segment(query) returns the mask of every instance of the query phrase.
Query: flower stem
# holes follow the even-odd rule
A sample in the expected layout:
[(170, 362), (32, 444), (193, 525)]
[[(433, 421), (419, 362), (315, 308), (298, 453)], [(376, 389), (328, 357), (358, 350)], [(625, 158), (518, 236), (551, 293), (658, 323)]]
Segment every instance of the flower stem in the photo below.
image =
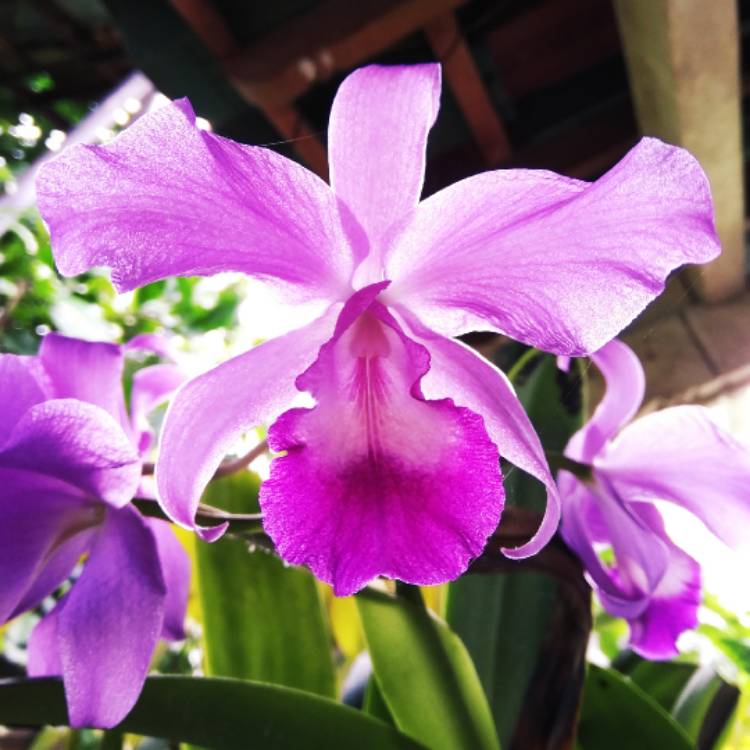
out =
[[(214, 478), (230, 475), (239, 471), (247, 467), (255, 460), (269, 450), (267, 441), (263, 440), (244, 455), (232, 460), (223, 462), (217, 469), (214, 475)], [(155, 467), (153, 463), (147, 462), (142, 463), (142, 471), (143, 475), (153, 475)]]
[(263, 440), (244, 455), (230, 461), (225, 461), (219, 466), (214, 475), (214, 478), (226, 476), (240, 471), (248, 466), (259, 457), (268, 452), (269, 449), (267, 440)]
[(519, 375), (530, 362), (543, 353), (543, 352), (535, 348), (531, 348), (526, 350), (512, 366), (508, 372), (507, 376), (511, 383), (515, 383)]

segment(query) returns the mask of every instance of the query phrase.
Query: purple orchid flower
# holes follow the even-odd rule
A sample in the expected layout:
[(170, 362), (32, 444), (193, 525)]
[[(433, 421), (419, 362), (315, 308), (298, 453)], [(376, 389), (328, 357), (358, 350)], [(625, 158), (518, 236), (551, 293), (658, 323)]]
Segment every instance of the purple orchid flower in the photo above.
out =
[(86, 342), (49, 333), (43, 340), (38, 358), (0, 354), (0, 478), (3, 488), (0, 498), (0, 624), (39, 604), (65, 582), (83, 554), (88, 556), (81, 576), (33, 630), (29, 645), (28, 673), (33, 676), (63, 675), (71, 725), (111, 727), (130, 711), (140, 692), (158, 638), (181, 639), (189, 584), (189, 559), (166, 522), (143, 518), (129, 503), (137, 491), (142, 473), (138, 445), (144, 443), (143, 412), (162, 400), (178, 385), (179, 373), (169, 364), (140, 369), (134, 381), (131, 416), (126, 411), (122, 388), (123, 348), (116, 345)]
[[(289, 304), (312, 304), (317, 316), (312, 322), (230, 360), (181, 388), (168, 411), (157, 468), (160, 502), (175, 522), (192, 529), (201, 491), (240, 434), (257, 425), (274, 423), (268, 437), (274, 451), (282, 451), (260, 493), (265, 527), (287, 562), (307, 565), (341, 595), (353, 593), (378, 573), (423, 585), (459, 576), (498, 525), (504, 499), (497, 452), (547, 485), (547, 512), (537, 534), (526, 544), (505, 553), (518, 558), (533, 554), (549, 540), (559, 522), (559, 498), (541, 444), (504, 374), (452, 337), (475, 329), (498, 331), (551, 352), (574, 355), (596, 350), (620, 331), (662, 289), (668, 272), (685, 262), (706, 262), (719, 253), (707, 180), (696, 161), (683, 150), (646, 138), (598, 182), (588, 183), (533, 169), (492, 171), (461, 181), (421, 202), (427, 135), (438, 113), (440, 66), (428, 64), (406, 67), (367, 67), (350, 74), (336, 95), (329, 123), (330, 186), (302, 167), (267, 149), (241, 145), (196, 127), (191, 105), (183, 99), (144, 117), (106, 147), (73, 146), (41, 171), (36, 188), (60, 272), (71, 276), (96, 265), (110, 266), (117, 289), (128, 290), (166, 276), (241, 271), (274, 287)], [(301, 388), (317, 398), (315, 409), (286, 412)], [(208, 539), (222, 531), (198, 529)]]
[[(607, 390), (589, 422), (571, 438), (564, 455), (591, 467), (592, 479), (583, 481), (564, 469), (559, 472), (558, 483), (563, 504), (561, 534), (585, 565), (590, 582), (607, 612), (629, 621), (631, 647), (646, 658), (665, 659), (676, 655), (677, 636), (696, 625), (701, 586), (700, 565), (670, 539), (654, 501), (670, 501), (693, 513), (719, 538), (731, 546), (750, 541), (750, 452), (715, 425), (706, 409), (699, 406), (678, 406), (646, 415), (628, 425), (644, 399), (645, 375), (636, 354), (624, 344), (614, 339), (591, 357), (606, 379)], [(598, 555), (604, 547), (612, 550), (615, 562), (607, 566)]]

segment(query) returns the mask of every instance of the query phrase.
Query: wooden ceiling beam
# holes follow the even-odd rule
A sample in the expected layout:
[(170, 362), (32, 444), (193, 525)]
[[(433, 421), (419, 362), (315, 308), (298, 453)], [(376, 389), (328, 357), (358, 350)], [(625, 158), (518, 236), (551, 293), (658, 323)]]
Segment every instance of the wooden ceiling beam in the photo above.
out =
[(308, 13), (298, 17), (237, 54), (228, 64), (236, 86), (246, 92), (248, 99), (269, 104), (285, 104), (303, 94), (317, 82), (327, 79), (334, 73), (347, 71), (374, 57), (401, 39), (424, 28), (429, 22), (463, 4), (465, 0), (334, 0), (327, 0)]
[(328, 162), (325, 148), (290, 101), (278, 104), (248, 98), (247, 93), (242, 87), (238, 86), (230, 71), (232, 66), (227, 62), (241, 52), (241, 47), (224, 19), (209, 0), (171, 0), (173, 6), (208, 49), (224, 67), (230, 80), (243, 98), (251, 104), (259, 108), (285, 140), (290, 141), (294, 149), (302, 160), (323, 179), (328, 179)]
[(443, 65), (443, 71), (470, 130), (488, 166), (495, 166), (508, 159), (511, 154), (511, 146), (503, 124), (493, 107), (474, 60), (453, 14), (447, 13), (435, 18), (426, 25), (425, 32), (436, 57)]

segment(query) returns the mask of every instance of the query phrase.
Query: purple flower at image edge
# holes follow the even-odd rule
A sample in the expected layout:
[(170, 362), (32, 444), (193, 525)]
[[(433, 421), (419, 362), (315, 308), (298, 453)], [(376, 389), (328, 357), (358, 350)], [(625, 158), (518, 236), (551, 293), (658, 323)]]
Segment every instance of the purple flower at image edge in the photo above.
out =
[[(336, 93), (329, 124), (330, 186), (303, 167), (267, 149), (238, 144), (196, 127), (191, 105), (182, 99), (145, 116), (106, 146), (73, 146), (39, 172), (37, 194), (60, 272), (73, 276), (93, 266), (109, 266), (117, 289), (125, 291), (168, 276), (241, 271), (272, 286), (282, 301), (316, 310), (312, 322), (229, 360), (182, 387), (167, 413), (156, 472), (161, 504), (174, 521), (193, 529), (200, 495), (221, 460), (244, 431), (268, 423), (271, 448), (286, 455), (275, 459), (260, 496), (265, 528), (286, 562), (307, 565), (339, 595), (352, 594), (378, 574), (420, 585), (455, 579), (481, 551), (500, 520), (504, 497), (497, 453), (547, 485), (547, 512), (534, 538), (505, 554), (519, 558), (534, 554), (550, 539), (559, 522), (559, 497), (540, 442), (504, 373), (453, 337), (474, 330), (497, 331), (550, 352), (574, 356), (599, 349), (662, 291), (666, 276), (679, 264), (707, 262), (719, 253), (707, 180), (697, 163), (686, 151), (646, 138), (594, 184), (539, 170), (494, 170), (460, 181), (421, 202), (427, 135), (439, 112), (440, 67), (427, 64), (407, 67), (367, 67), (351, 73)], [(311, 392), (318, 404), (312, 409), (288, 409), (301, 389)], [(221, 530), (198, 530), (213, 539)]]
[[(592, 467), (592, 479), (583, 481), (568, 471), (560, 470), (558, 480), (562, 502), (562, 537), (581, 559), (604, 608), (611, 614), (626, 619), (630, 627), (630, 645), (638, 654), (651, 659), (667, 659), (677, 654), (676, 641), (681, 633), (696, 626), (701, 587), (700, 565), (669, 538), (655, 501), (672, 502), (698, 517), (713, 534), (731, 546), (750, 542), (750, 452), (716, 425), (705, 408), (691, 405), (672, 407), (643, 416), (628, 425), (643, 401), (645, 382), (643, 368), (633, 351), (616, 339), (591, 356), (606, 380), (606, 393), (589, 422), (571, 438), (564, 454), (569, 458)], [(605, 565), (600, 555), (602, 549), (610, 549), (614, 562)]]
[(172, 364), (141, 368), (134, 377), (130, 416), (126, 411), (122, 389), (123, 347), (49, 334), (43, 339), (38, 357), (0, 355), (0, 514), (0, 624), (40, 604), (68, 579), (83, 555), (88, 555), (82, 571), (72, 586), (36, 626), (30, 637), (28, 671), (31, 676), (63, 676), (71, 725), (111, 727), (129, 712), (140, 693), (158, 638), (182, 639), (189, 582), (189, 561), (168, 523), (142, 517), (130, 504), (142, 480), (139, 447), (146, 445), (145, 413), (172, 393), (182, 377)]

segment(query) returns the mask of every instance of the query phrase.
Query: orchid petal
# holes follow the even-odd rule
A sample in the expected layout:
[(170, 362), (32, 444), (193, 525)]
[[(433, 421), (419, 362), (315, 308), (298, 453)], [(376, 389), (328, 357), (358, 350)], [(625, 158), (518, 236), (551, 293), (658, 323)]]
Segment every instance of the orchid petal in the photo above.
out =
[[(330, 337), (335, 323), (335, 310), (331, 310), (313, 323), (260, 345), (228, 361), (187, 383), (177, 392), (168, 409), (162, 432), (156, 474), (160, 502), (166, 513), (177, 523), (187, 528), (196, 529), (194, 519), (202, 492), (224, 456), (243, 433), (254, 427), (271, 422), (288, 407), (298, 394), (294, 384), (295, 379), (314, 359), (321, 344)], [(201, 530), (205, 538), (215, 538), (223, 532), (223, 526)]]
[(427, 350), (407, 337), (393, 318), (376, 302), (361, 310), (378, 285), (353, 296), (343, 310), (334, 337), (322, 347), (317, 361), (298, 379), (299, 387), (312, 393), (318, 403), (313, 409), (294, 409), (282, 415), (268, 431), (271, 449), (287, 453), (272, 462), (270, 478), (261, 486), (260, 498), (265, 530), (288, 563), (308, 565), (319, 578), (332, 584), (338, 596), (353, 594), (378, 574), (421, 585), (449, 581), (464, 572), (470, 560), (479, 555), (498, 523), (504, 500), (497, 450), (488, 437), (479, 416), (449, 400), (426, 401), (418, 385), (430, 365)]
[(59, 604), (39, 621), (32, 631), (28, 644), (28, 652), (27, 673), (29, 677), (56, 677), (62, 675), (63, 668), (60, 656), (60, 651), (58, 638), (59, 614), (62, 608)]
[(461, 342), (435, 336), (419, 338), (431, 354), (431, 367), (421, 384), (427, 398), (442, 398), (450, 395), (457, 405), (466, 407), (482, 416), (489, 436), (497, 446), (501, 456), (543, 483), (547, 490), (547, 508), (540, 527), (530, 541), (517, 548), (506, 548), (502, 551), (510, 558), (523, 558), (536, 554), (554, 535), (560, 519), (560, 503), (558, 490), (550, 471), (541, 442), (506, 376), (502, 372)]
[(616, 335), (663, 290), (667, 274), (682, 264), (707, 262), (719, 253), (708, 182), (697, 161), (688, 152), (647, 137), (629, 152), (622, 161), (593, 184), (575, 180), (544, 171), (503, 170), (484, 173), (458, 182), (421, 203), (386, 258), (385, 277), (394, 280), (387, 299), (411, 310), (431, 328), (447, 336), (474, 330), (497, 330), (533, 346), (556, 354), (579, 355), (597, 350)]
[(161, 573), (156, 543), (148, 526), (134, 509), (128, 507), (115, 511), (110, 511), (93, 547), (82, 574), (71, 590), (57, 605), (57, 639), (71, 726), (112, 727), (121, 721), (137, 700), (147, 673), (152, 655), (162, 629), (164, 615), (165, 587)]
[(641, 364), (636, 354), (626, 344), (614, 339), (590, 357), (602, 373), (606, 384), (605, 394), (591, 418), (570, 440), (565, 451), (565, 455), (578, 462), (590, 463), (603, 448), (607, 441), (635, 416), (642, 402), (645, 391), (645, 375)]
[(152, 333), (142, 333), (135, 336), (122, 345), (123, 350), (130, 352), (130, 351), (143, 352), (143, 351), (157, 355), (166, 359), (173, 359), (173, 354), (169, 340), (160, 334)]
[(189, 594), (191, 566), (189, 557), (169, 523), (156, 519), (146, 519), (156, 542), (160, 566), (166, 589), (166, 597), (164, 605), (164, 619), (161, 637), (173, 641), (185, 639), (184, 621), (186, 614)]
[(633, 506), (633, 510), (661, 539), (668, 551), (669, 559), (663, 576), (650, 598), (648, 606), (640, 616), (629, 622), (631, 648), (642, 656), (649, 659), (669, 659), (679, 654), (675, 643), (682, 632), (696, 627), (698, 623), (698, 609), (701, 602), (701, 576), (699, 564), (671, 541), (667, 535), (659, 511), (649, 504), (640, 503)]
[(47, 397), (31, 366), (31, 358), (8, 354), (0, 354), (0, 413), (2, 417), (0, 421), (0, 450), (4, 444), (22, 415), (32, 406), (42, 401)]
[(335, 192), (351, 209), (367, 233), (373, 252), (379, 256), (381, 251), (379, 243), (384, 233), (395, 221), (413, 210), (419, 200), (424, 178), (427, 135), (437, 116), (440, 94), (440, 67), (437, 63), (407, 66), (383, 66), (373, 65), (356, 70), (348, 76), (338, 89), (331, 112), (328, 132), (331, 184)]
[[(598, 593), (605, 609), (617, 616), (632, 618), (641, 614), (646, 608), (668, 569), (669, 552), (662, 538), (655, 534), (636, 511), (616, 495), (605, 480), (597, 476), (597, 487), (594, 493), (576, 486), (581, 483), (567, 472), (561, 471), (559, 480), (565, 508), (563, 526), (565, 538), (581, 556), (591, 577), (598, 587)], [(585, 529), (585, 522), (595, 516), (597, 511), (601, 523), (606, 529), (606, 537), (597, 541), (610, 543), (615, 556), (615, 566), (608, 571), (594, 562), (593, 535)], [(583, 550), (580, 530), (588, 537), (590, 550)], [(586, 507), (586, 503), (595, 504), (596, 511)], [(610, 577), (608, 583), (602, 575)]]
[(666, 500), (680, 505), (695, 515), (717, 536), (732, 547), (750, 541), (750, 451), (719, 428), (712, 420), (707, 410), (699, 406), (676, 406), (644, 416), (626, 427), (595, 460), (596, 473), (605, 476), (620, 496), (630, 501)]
[(22, 469), (62, 480), (111, 505), (120, 506), (128, 502), (134, 495), (141, 474), (141, 465), (137, 453), (122, 429), (107, 412), (97, 406), (72, 399), (54, 399), (32, 406), (17, 423), (8, 441), (0, 453), (0, 467)]
[(114, 344), (86, 341), (49, 332), (42, 340), (39, 357), (50, 384), (51, 397), (58, 399), (72, 398), (99, 406), (116, 419), (125, 429), (129, 430), (129, 421), (126, 415), (122, 382), (124, 359), (121, 347)]
[(36, 181), (39, 208), (48, 225), (57, 266), (63, 275), (72, 276), (98, 265), (111, 267), (113, 283), (122, 292), (170, 276), (209, 275), (223, 271), (238, 271), (281, 284), (298, 299), (328, 298), (345, 285), (354, 265), (346, 231), (355, 231), (350, 216), (343, 217), (333, 191), (318, 177), (301, 166), (268, 149), (241, 145), (196, 127), (191, 104), (184, 99), (147, 114), (105, 146), (75, 145), (42, 167)]
[(139, 450), (142, 455), (147, 451), (151, 444), (152, 432), (148, 419), (148, 414), (155, 408), (169, 399), (172, 395), (187, 378), (186, 374), (176, 365), (168, 364), (158, 364), (138, 370), (133, 377), (130, 404), (132, 427), (137, 436), (136, 440)]
[[(564, 508), (561, 532), (566, 542), (581, 560), (604, 608), (612, 615), (626, 618), (630, 627), (630, 646), (645, 658), (662, 659), (676, 655), (676, 640), (680, 633), (695, 626), (700, 598), (700, 570), (696, 562), (674, 544), (666, 534), (658, 511), (648, 503), (625, 504), (606, 490), (606, 483), (593, 491), (568, 472), (561, 471), (558, 477)], [(597, 544), (610, 544), (615, 555), (615, 565), (611, 568), (603, 566), (595, 546)]]
[(80, 490), (59, 480), (23, 470), (0, 468), (0, 481), (3, 489), (0, 495), (0, 510), (3, 520), (0, 526), (0, 624), (37, 604), (51, 593), (67, 578), (89, 541), (87, 531), (98, 522), (101, 513), (98, 506), (88, 502)]

